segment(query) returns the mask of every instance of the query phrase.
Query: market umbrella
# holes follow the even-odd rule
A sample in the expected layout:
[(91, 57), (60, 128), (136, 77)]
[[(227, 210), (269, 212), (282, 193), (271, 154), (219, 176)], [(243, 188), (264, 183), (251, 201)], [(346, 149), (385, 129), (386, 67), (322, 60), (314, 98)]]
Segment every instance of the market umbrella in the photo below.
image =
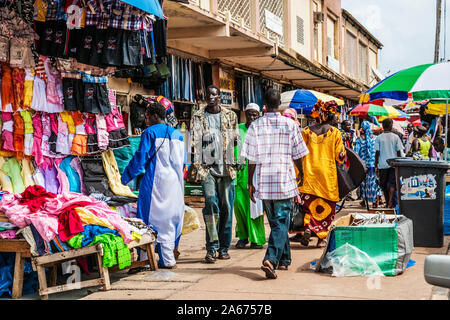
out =
[(360, 100), (361, 103), (367, 103), (374, 100), (384, 99), (385, 103), (394, 104), (406, 103), (410, 97), (414, 101), (418, 101), (428, 99), (450, 99), (450, 62), (441, 62), (443, 63), (425, 64), (416, 66), (402, 70), (386, 78), (378, 83), (361, 95)]
[(380, 121), (382, 121), (387, 118), (396, 119), (408, 119), (410, 116), (406, 113), (402, 111), (391, 106), (385, 106), (388, 112), (388, 116), (381, 116), (377, 119)]
[(312, 90), (300, 89), (289, 91), (281, 93), (281, 104), (280, 109), (294, 108), (296, 110), (304, 114), (310, 114), (314, 105), (315, 105), (318, 100), (322, 100), (324, 102), (334, 101), (340, 106), (344, 105), (344, 101), (333, 96)]
[(382, 106), (371, 104), (359, 104), (349, 111), (349, 114), (353, 116), (368, 116), (366, 115), (376, 116), (381, 115), (388, 116), (389, 114), (387, 110), (384, 106)]
[(158, 0), (120, 0), (123, 2), (140, 9), (146, 12), (154, 15), (162, 19), (164, 18), (163, 10), (162, 9), (160, 4)]

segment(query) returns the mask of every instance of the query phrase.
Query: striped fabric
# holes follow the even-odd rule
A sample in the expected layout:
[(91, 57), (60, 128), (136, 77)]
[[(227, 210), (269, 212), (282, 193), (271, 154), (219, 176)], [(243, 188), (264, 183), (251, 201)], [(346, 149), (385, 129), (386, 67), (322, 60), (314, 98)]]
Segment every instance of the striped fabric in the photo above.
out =
[(248, 159), (249, 161), (257, 164), (255, 172), (256, 178), (255, 191), (255, 197), (264, 200), (279, 200), (292, 198), (299, 194), (293, 161), (306, 156), (309, 152), (303, 139), (299, 128), (293, 120), (283, 116), (279, 113), (266, 113), (265, 115), (252, 123), (248, 130), (246, 138), (240, 156)]

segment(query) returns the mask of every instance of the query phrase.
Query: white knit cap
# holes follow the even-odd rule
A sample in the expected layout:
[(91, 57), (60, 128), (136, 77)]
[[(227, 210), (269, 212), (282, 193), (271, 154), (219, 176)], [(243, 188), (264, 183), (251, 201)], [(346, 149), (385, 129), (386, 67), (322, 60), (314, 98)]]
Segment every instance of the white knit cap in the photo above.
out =
[(260, 112), (260, 110), (259, 106), (255, 103), (250, 103), (245, 107), (244, 111), (251, 110), (255, 110), (259, 112)]

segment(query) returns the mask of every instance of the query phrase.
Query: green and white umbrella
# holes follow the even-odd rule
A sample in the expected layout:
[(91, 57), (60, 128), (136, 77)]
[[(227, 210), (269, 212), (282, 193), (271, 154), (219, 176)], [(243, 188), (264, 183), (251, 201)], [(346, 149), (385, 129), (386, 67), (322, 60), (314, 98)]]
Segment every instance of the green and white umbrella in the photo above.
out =
[(410, 100), (417, 101), (428, 99), (438, 99), (443, 100), (450, 99), (450, 62), (443, 62), (441, 63), (420, 65), (405, 69), (394, 74), (386, 78), (378, 83), (361, 95), (360, 99), (360, 103), (368, 103), (375, 100), (384, 99), (386, 104), (399, 104), (404, 103)]

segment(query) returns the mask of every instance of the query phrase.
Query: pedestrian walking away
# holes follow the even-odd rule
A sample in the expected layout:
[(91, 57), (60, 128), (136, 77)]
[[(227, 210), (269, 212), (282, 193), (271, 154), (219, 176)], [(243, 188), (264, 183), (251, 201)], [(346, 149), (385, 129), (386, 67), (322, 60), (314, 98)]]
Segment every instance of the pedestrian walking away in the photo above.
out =
[[(251, 249), (262, 249), (264, 244), (266, 243), (263, 211), (264, 211), (261, 199), (255, 199), (257, 203), (253, 203), (250, 199), (247, 186), (248, 182), (248, 161), (245, 158), (236, 160), (242, 164), (241, 169), (237, 171), (235, 197), (235, 206), (234, 210), (236, 219), (236, 235), (239, 239), (236, 244), (236, 249), (244, 249), (249, 242)], [(241, 144), (235, 147), (236, 149), (235, 153), (237, 158), (246, 136), (248, 129), (252, 122), (256, 120), (260, 117), (260, 109), (258, 105), (254, 103), (250, 103), (245, 109), (246, 122), (239, 125), (239, 131)]]
[(162, 268), (175, 268), (176, 262), (173, 250), (178, 246), (183, 225), (184, 211), (184, 193), (183, 170), (185, 159), (185, 152), (182, 134), (165, 123), (166, 115), (166, 108), (156, 101), (147, 106), (147, 123), (151, 126), (142, 133), (139, 147), (122, 175), (122, 183), (125, 185), (145, 171), (139, 190), (137, 217), (143, 220), (147, 225), (151, 225), (157, 233), (156, 247), (159, 257), (158, 265)]
[(393, 120), (389, 118), (382, 121), (383, 133), (379, 136), (378, 136), (375, 142), (375, 148), (376, 152), (375, 157), (375, 167), (376, 173), (379, 179), (381, 189), (383, 190), (387, 208), (395, 208), (394, 197), (396, 186), (395, 170), (388, 164), (386, 160), (391, 158), (400, 157), (403, 146), (400, 138), (394, 133), (392, 131)]
[[(264, 98), (266, 109), (265, 115), (252, 123), (249, 127), (241, 153), (241, 157), (247, 158), (249, 162), (248, 189), (251, 201), (255, 203), (257, 199), (261, 199), (271, 229), (266, 252), (261, 268), (265, 273), (266, 278), (273, 279), (278, 278), (275, 269), (286, 270), (291, 263), (291, 256), (289, 238), (288, 234), (290, 219), (294, 198), (299, 194), (295, 175), (294, 162), (299, 171), (298, 180), (302, 178), (301, 158), (308, 154), (308, 150), (302, 138), (300, 130), (294, 121), (281, 115), (278, 110), (281, 103), (281, 97), (279, 92), (270, 88), (265, 94)], [(256, 175), (255, 182), (253, 182), (253, 175)]]
[(206, 91), (206, 98), (207, 106), (200, 109), (192, 116), (192, 141), (194, 152), (193, 166), (197, 169), (196, 179), (201, 182), (206, 205), (203, 209), (203, 216), (206, 228), (206, 247), (207, 253), (204, 260), (205, 263), (215, 263), (219, 259), (231, 259), (228, 251), (231, 244), (232, 234), (232, 223), (235, 195), (236, 164), (234, 150), (239, 140), (239, 133), (237, 115), (232, 111), (220, 106), (220, 89), (212, 84)]
[(310, 236), (316, 236), (319, 238), (317, 246), (322, 248), (326, 245), (325, 240), (328, 234), (328, 230), (334, 218), (336, 208), (336, 204), (339, 200), (339, 192), (337, 174), (337, 165), (344, 165), (346, 158), (346, 154), (341, 133), (332, 124), (337, 116), (337, 104), (333, 101), (325, 103), (318, 101), (314, 107), (312, 116), (317, 119), (318, 123), (310, 127), (306, 127), (302, 132), (302, 136), (310, 153), (302, 159), (304, 178), (303, 184), (298, 188), (300, 193), (301, 203), (305, 216), (304, 220), (305, 224), (305, 231), (301, 243), (307, 247)]

